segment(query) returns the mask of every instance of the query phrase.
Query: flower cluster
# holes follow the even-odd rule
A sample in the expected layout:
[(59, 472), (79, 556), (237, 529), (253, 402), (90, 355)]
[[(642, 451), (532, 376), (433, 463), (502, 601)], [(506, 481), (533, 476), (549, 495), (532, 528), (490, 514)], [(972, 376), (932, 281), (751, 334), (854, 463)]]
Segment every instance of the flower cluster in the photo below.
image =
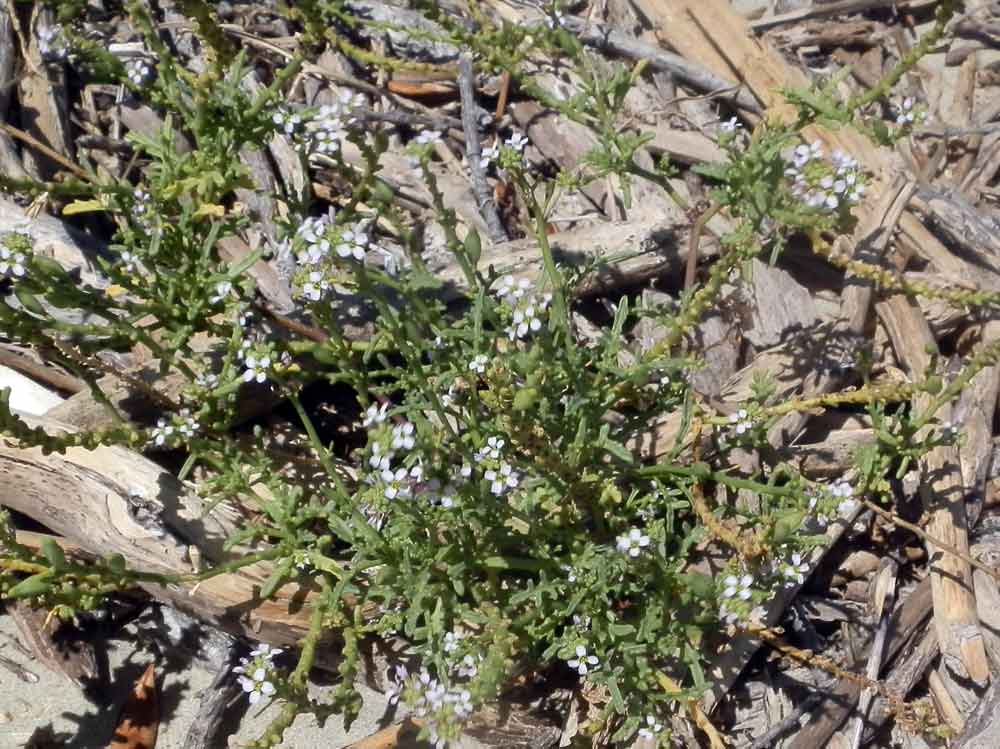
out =
[[(490, 489), (492, 494), (499, 496), (518, 486), (520, 481), (520, 476), (503, 456), (504, 440), (495, 436), (490, 436), (485, 444), (473, 456), (476, 463), (485, 466), (483, 478), (490, 483)], [(466, 477), (471, 475), (471, 467), (463, 465), (461, 476)]]
[(193, 438), (200, 428), (199, 420), (192, 415), (188, 409), (181, 409), (177, 415), (173, 417), (169, 421), (165, 418), (158, 419), (157, 424), (152, 431), (152, 444), (158, 447), (178, 445), (182, 440)]
[(280, 107), (272, 116), (272, 121), (278, 129), (288, 136), (292, 136), (299, 132), (303, 126), (304, 119), (301, 113), (285, 107)]
[(834, 151), (830, 162), (824, 161), (822, 145), (817, 141), (809, 145), (801, 144), (795, 148), (790, 163), (784, 174), (792, 179), (792, 194), (811, 208), (831, 212), (856, 204), (865, 191), (864, 180), (858, 162), (847, 154), (839, 150)]
[(69, 45), (60, 27), (56, 26), (46, 26), (38, 29), (38, 50), (43, 60), (47, 62), (62, 62), (68, 60), (70, 50)]
[[(491, 164), (499, 159), (502, 154), (500, 141), (496, 141), (488, 147), (482, 149), (479, 165), (483, 169), (487, 169)], [(519, 157), (523, 152), (525, 147), (528, 143), (527, 137), (521, 133), (515, 131), (502, 145), (512, 153)]]
[(251, 659), (241, 658), (240, 665), (233, 668), (233, 672), (239, 675), (238, 680), (244, 692), (249, 695), (250, 704), (255, 704), (265, 697), (272, 697), (276, 691), (273, 683), (269, 679), (274, 669), (273, 659), (282, 653), (282, 649), (272, 647), (266, 644), (261, 644), (250, 653)]
[(394, 682), (389, 691), (389, 702), (394, 705), (401, 700), (418, 717), (422, 719), (430, 741), (437, 747), (443, 748), (448, 740), (456, 738), (461, 729), (461, 725), (472, 715), (474, 708), (471, 692), (462, 685), (455, 686), (447, 685), (434, 677), (423, 667), (418, 673), (410, 674), (405, 666), (396, 666)]
[(141, 227), (148, 232), (153, 228), (154, 209), (150, 193), (138, 186), (133, 192), (133, 202), (131, 210), (132, 216)]
[(752, 587), (756, 579), (752, 575), (745, 573), (739, 576), (730, 575), (723, 579), (724, 588), (720, 596), (724, 599), (720, 607), (720, 616), (728, 623), (734, 622), (738, 617), (739, 613), (730, 607), (731, 603), (747, 602), (752, 598), (753, 592)]
[(638, 736), (641, 738), (651, 740), (656, 738), (656, 735), (663, 731), (663, 724), (659, 722), (658, 718), (648, 714), (645, 719), (645, 725), (641, 727), (638, 732)]
[(912, 126), (923, 118), (923, 113), (916, 108), (914, 99), (911, 97), (905, 97), (901, 103), (896, 119), (896, 124), (902, 127)]
[(531, 282), (523, 278), (516, 280), (510, 276), (504, 276), (496, 291), (497, 296), (506, 307), (510, 315), (510, 324), (505, 330), (510, 340), (523, 340), (531, 334), (540, 330), (542, 326), (542, 317), (552, 300), (552, 294), (539, 294), (533, 290)]
[(20, 222), (17, 226), (0, 236), (0, 280), (7, 278), (15, 280), (26, 275), (30, 258), (33, 251), (33, 237), (28, 228), (27, 222)]
[(736, 435), (740, 436), (752, 429), (754, 421), (749, 415), (747, 409), (740, 409), (729, 416), (729, 421)]
[[(316, 152), (328, 155), (339, 151), (350, 130), (357, 122), (356, 110), (364, 106), (365, 102), (363, 95), (342, 91), (335, 103), (321, 106), (316, 114), (306, 125), (311, 136), (312, 146)], [(285, 128), (286, 123), (282, 122), (280, 127)]]
[(152, 68), (146, 60), (142, 58), (133, 58), (126, 63), (126, 74), (128, 79), (134, 86), (139, 87), (145, 84), (152, 76)]

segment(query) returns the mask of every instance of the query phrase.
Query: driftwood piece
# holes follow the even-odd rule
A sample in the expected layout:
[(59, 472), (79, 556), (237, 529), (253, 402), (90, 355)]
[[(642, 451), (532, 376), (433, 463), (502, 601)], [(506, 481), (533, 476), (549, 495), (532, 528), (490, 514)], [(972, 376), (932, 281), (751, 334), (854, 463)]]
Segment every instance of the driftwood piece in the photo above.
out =
[[(19, 447), (9, 441), (0, 443), (0, 503), (36, 520), (76, 545), (99, 556), (121, 553), (132, 569), (163, 574), (185, 575), (196, 571), (196, 557), (217, 563), (247, 550), (223, 551), (223, 545), (236, 526), (236, 514), (222, 504), (206, 516), (201, 499), (165, 470), (138, 454), (122, 447), (100, 447), (92, 451), (72, 447), (62, 455), (43, 455), (40, 449)], [(304, 589), (289, 584), (279, 591), (275, 600), (260, 601), (257, 592), (271, 572), (269, 564), (258, 563), (239, 572), (211, 577), (199, 585), (149, 586), (150, 592), (157, 598), (233, 634), (284, 644), (296, 643), (309, 628)], [(31, 420), (57, 432), (65, 428), (50, 421)]]
[(651, 68), (670, 73), (681, 83), (700, 91), (713, 93), (720, 99), (729, 101), (738, 107), (749, 112), (760, 113), (760, 106), (745, 88), (734, 82), (738, 80), (737, 75), (727, 79), (719, 76), (683, 53), (679, 55), (667, 52), (634, 38), (627, 34), (601, 25), (588, 23), (576, 17), (566, 17), (563, 22), (565, 27), (577, 35), (583, 43), (602, 51), (635, 59), (647, 60)]
[[(812, 749), (828, 745), (829, 738), (843, 723), (851, 713), (861, 694), (861, 686), (855, 681), (841, 678), (827, 697), (817, 708), (810, 720), (788, 745), (787, 749)], [(885, 662), (894, 659), (912, 639), (930, 614), (931, 595), (930, 582), (924, 581), (913, 590), (893, 613), (889, 629), (889, 641), (885, 648)]]
[[(0, 80), (4, 85), (0, 86), (0, 123), (7, 123), (11, 97), (7, 82), (14, 80), (17, 63), (16, 45), (11, 12), (12, 5), (5, 4), (0, 7)], [(0, 172), (9, 177), (21, 179), (27, 176), (16, 145), (10, 135), (0, 130)]]
[(966, 721), (964, 729), (961, 734), (952, 745), (953, 749), (994, 749), (1000, 745), (1000, 681), (995, 680), (982, 697), (981, 701)]
[(31, 651), (37, 661), (53, 672), (63, 675), (71, 682), (80, 687), (97, 677), (98, 671), (93, 648), (89, 642), (71, 642), (59, 632), (62, 626), (58, 619), (51, 618), (46, 611), (34, 609), (20, 601), (11, 601), (6, 604), (6, 612), (15, 622), (23, 644)]
[[(942, 653), (952, 669), (982, 685), (989, 679), (989, 669), (975, 606), (971, 569), (967, 562), (928, 543), (936, 625)], [(919, 463), (921, 497), (931, 517), (927, 527), (928, 534), (966, 553), (969, 545), (967, 523), (957, 451), (953, 446), (941, 445), (931, 450)], [(937, 347), (926, 321), (912, 302), (904, 296), (897, 294), (876, 306), (879, 316), (889, 333), (894, 349), (914, 380), (919, 380), (931, 367), (929, 350)], [(920, 393), (914, 399), (914, 407), (920, 414), (931, 402), (930, 394)], [(937, 415), (946, 422), (951, 417), (951, 406), (946, 404)]]
[[(69, 130), (69, 109), (67, 97), (65, 72), (61, 65), (50, 65), (43, 60), (39, 48), (39, 30), (56, 26), (54, 11), (41, 6), (35, 6), (28, 35), (30, 39), (29, 48), (23, 51), (27, 64), (27, 70), (18, 87), (21, 110), (21, 127), (26, 133), (63, 156), (72, 157), (73, 152), (71, 136)], [(25, 168), (35, 177), (45, 179), (50, 177), (61, 167), (57, 162), (29, 148), (24, 150), (22, 157)]]

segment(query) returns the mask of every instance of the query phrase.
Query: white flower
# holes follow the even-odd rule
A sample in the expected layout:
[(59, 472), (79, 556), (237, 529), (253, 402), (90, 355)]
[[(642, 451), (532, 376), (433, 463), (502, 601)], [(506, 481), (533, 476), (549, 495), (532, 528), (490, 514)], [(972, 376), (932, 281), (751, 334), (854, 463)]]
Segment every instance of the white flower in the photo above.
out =
[(250, 655), (254, 657), (263, 657), (270, 660), (284, 652), (284, 650), (280, 648), (275, 648), (266, 643), (259, 643), (257, 648), (251, 651)]
[(906, 97), (903, 101), (898, 115), (896, 119), (896, 123), (901, 126), (909, 125), (914, 123), (917, 114), (914, 111), (914, 100), (910, 97)]
[(552, 14), (545, 18), (546, 25), (551, 29), (563, 26), (565, 22), (565, 15), (557, 8), (552, 11)]
[(491, 483), (491, 492), (495, 495), (501, 495), (511, 488), (517, 488), (519, 481), (519, 476), (508, 463), (503, 462), (498, 470), (489, 469), (484, 472), (484, 478)]
[(393, 471), (390, 469), (382, 469), (380, 476), (385, 485), (384, 492), (386, 499), (393, 500), (399, 498), (405, 498), (410, 496), (411, 490), (408, 480), (408, 472), (405, 467), (401, 467)]
[(469, 365), (469, 370), (480, 374), (484, 373), (490, 359), (485, 355), (480, 354), (480, 355), (475, 356)]
[(27, 258), (23, 252), (12, 250), (5, 246), (0, 245), (0, 276), (23, 277), (26, 272), (26, 266)]
[(505, 145), (515, 150), (520, 153), (528, 143), (528, 138), (522, 133), (516, 131), (505, 141)]
[(645, 726), (641, 727), (638, 732), (639, 737), (647, 739), (654, 739), (656, 734), (660, 733), (663, 729), (663, 725), (659, 722), (655, 716), (647, 715), (645, 721)]
[(482, 169), (487, 169), (491, 163), (497, 159), (499, 155), (499, 145), (495, 143), (494, 144), (482, 150), (479, 164)]
[(222, 301), (229, 296), (233, 288), (233, 284), (229, 281), (217, 282), (215, 289), (215, 294), (209, 298), (209, 303), (216, 304)]
[(302, 124), (303, 120), (301, 114), (285, 108), (281, 108), (272, 115), (272, 122), (287, 135), (293, 135), (299, 128)]
[[(488, 437), (487, 443), (484, 447), (479, 449), (474, 455), (475, 462), (481, 462), (486, 459), (500, 460), (502, 451), (505, 444), (504, 440), (495, 436)], [(463, 470), (466, 468), (463, 465)], [(468, 469), (471, 473), (471, 468)]]
[(461, 638), (453, 632), (448, 632), (445, 634), (443, 648), (446, 653), (454, 652), (458, 646), (458, 640)]
[(153, 441), (156, 446), (163, 446), (171, 437), (174, 432), (174, 427), (163, 418), (157, 420), (157, 426), (152, 430)]
[(200, 427), (198, 420), (194, 417), (190, 415), (189, 409), (183, 409), (179, 412), (182, 422), (178, 428), (178, 430), (183, 436), (189, 438), (194, 437)]
[(727, 133), (734, 133), (743, 127), (736, 116), (734, 116), (729, 119), (720, 123), (720, 130)]
[(401, 424), (394, 425), (392, 433), (392, 448), (399, 450), (409, 450), (413, 448), (415, 444), (414, 431), (414, 425), (408, 421)]
[(739, 409), (737, 412), (730, 415), (729, 420), (736, 434), (741, 435), (752, 429), (753, 425), (753, 420), (749, 416), (747, 409)]
[(259, 358), (255, 356), (247, 356), (244, 361), (245, 371), (242, 378), (246, 382), (256, 381), (258, 383), (264, 383), (267, 379), (268, 371), (271, 365), (271, 361), (269, 357), (264, 356)]
[(648, 535), (643, 534), (641, 530), (637, 528), (632, 528), (628, 533), (622, 535), (617, 538), (617, 547), (620, 552), (624, 553), (633, 558), (638, 557), (642, 549), (646, 547), (650, 544), (650, 539)]
[[(457, 669), (457, 673), (459, 677), (473, 678), (478, 674), (478, 665), (472, 655), (465, 655), (462, 660)], [(480, 655), (480, 660), (483, 658)]]
[(62, 33), (61, 27), (53, 26), (46, 26), (38, 29), (38, 50), (43, 60), (53, 62), (59, 62), (67, 59), (69, 55), (69, 48), (66, 40)]
[(370, 242), (367, 230), (367, 225), (363, 222), (358, 222), (351, 228), (344, 230), (341, 234), (341, 240), (337, 245), (335, 249), (337, 254), (343, 258), (353, 257), (355, 260), (362, 261), (365, 259), (367, 249)]
[(255, 704), (260, 701), (263, 697), (273, 695), (276, 690), (272, 683), (266, 680), (266, 670), (258, 667), (250, 677), (245, 676), (241, 676), (239, 680), (244, 692), (249, 694), (249, 700), (251, 704)]
[(437, 144), (442, 142), (442, 136), (440, 132), (429, 130), (422, 130), (415, 139), (415, 142), (421, 146)]
[(394, 452), (383, 453), (381, 443), (375, 442), (372, 446), (372, 454), (369, 460), (369, 465), (374, 469), (380, 471), (384, 471), (388, 469), (394, 456)]
[(581, 675), (586, 675), (589, 671), (594, 670), (598, 667), (599, 659), (593, 655), (588, 655), (587, 650), (582, 644), (575, 647), (575, 653), (576, 657), (568, 660), (567, 663), (569, 667), (574, 669)]
[(136, 58), (126, 62), (126, 74), (130, 82), (137, 87), (141, 86), (149, 79), (152, 74), (152, 68), (143, 58)]
[(753, 575), (745, 574), (740, 577), (730, 575), (725, 578), (724, 582), (726, 586), (722, 594), (724, 598), (730, 598), (737, 597), (742, 600), (748, 600), (752, 595), (751, 587), (754, 581)]
[(373, 425), (384, 423), (387, 417), (388, 401), (381, 404), (372, 403), (366, 410), (363, 422), (363, 427), (367, 428)]
[(782, 574), (786, 579), (785, 587), (791, 587), (795, 584), (802, 584), (805, 580), (805, 576), (809, 570), (809, 566), (803, 560), (801, 554), (797, 553), (793, 553), (788, 562), (784, 563), (782, 570)]
[(333, 288), (325, 274), (319, 271), (311, 271), (308, 275), (308, 280), (302, 285), (302, 292), (304, 296), (312, 301), (318, 301)]

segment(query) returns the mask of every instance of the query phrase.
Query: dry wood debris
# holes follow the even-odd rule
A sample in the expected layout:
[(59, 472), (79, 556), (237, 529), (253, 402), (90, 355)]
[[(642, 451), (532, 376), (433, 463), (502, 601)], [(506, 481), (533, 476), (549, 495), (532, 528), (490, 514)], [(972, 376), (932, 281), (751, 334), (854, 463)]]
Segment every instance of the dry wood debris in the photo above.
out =
[[(1000, 367), (979, 375), (949, 412), (966, 436), (959, 447), (938, 447), (899, 483), (900, 506), (923, 534), (861, 506), (829, 529), (828, 543), (809, 560), (811, 578), (770, 603), (765, 621), (781, 636), (738, 637), (719, 653), (712, 673), (716, 687), (701, 704), (719, 731), (739, 747), (888, 746), (897, 733), (946, 724), (960, 749), (1000, 746), (1000, 629), (998, 579), (968, 561), (994, 568), (1000, 559), (998, 398)], [(931, 0), (806, 2), (698, 0), (597, 0), (573, 4), (563, 26), (608, 59), (650, 64), (622, 112), (623, 127), (638, 123), (652, 135), (645, 158), (666, 154), (683, 169), (673, 188), (697, 201), (708, 187), (687, 165), (720, 159), (718, 120), (735, 114), (748, 124), (794, 114), (777, 89), (803, 86), (850, 61), (854, 74), (840, 83), (847, 95), (881, 77), (914, 43), (934, 12)], [(971, 289), (1000, 291), (998, 176), (1000, 169), (1000, 12), (992, 2), (969, 2), (946, 49), (935, 49), (901, 85), (930, 112), (927, 126), (895, 150), (879, 148), (853, 131), (810, 128), (807, 136), (857, 156), (877, 182), (840, 254), (881, 262), (914, 281), (929, 279)], [(836, 343), (843, 357), (870, 346), (877, 376), (918, 379), (933, 359), (956, 359), (1000, 338), (1000, 321), (878, 291), (858, 278), (844, 281), (809, 254), (791, 252), (775, 266), (755, 261), (751, 284), (724, 294), (725, 306), (703, 319), (697, 334), (712, 366), (695, 383), (700, 396), (725, 415), (745, 400), (754, 372), (771, 371), (783, 395), (817, 395), (851, 384), (849, 373), (820, 366)], [(434, 60), (435, 74), (374, 78), (333, 49), (306, 64), (290, 89), (298, 100), (322, 104), (344, 89), (365, 93), (370, 117), (404, 131), (430, 125), (443, 131), (438, 181), (464, 227), (477, 227), (489, 238), (481, 261), (533, 278), (541, 273), (540, 249), (519, 230), (516, 209), (477, 164), (486, 137), (512, 122), (528, 134), (533, 159), (559, 167), (571, 167), (593, 144), (585, 130), (512, 90), (509, 81), (475, 80), (468, 58), (418, 35), (365, 33), (361, 38), (394, 55)], [(80, 555), (119, 551), (135, 569), (182, 573), (241, 551), (221, 548), (242, 512), (236, 501), (201, 518), (198, 498), (170, 469), (123, 447), (45, 455), (0, 441), (0, 503), (44, 526)], [(40, 5), (27, 15), (11, 3), (0, 9), (0, 79), (0, 139), (0, 172), (48, 180), (76, 172), (84, 159), (117, 176), (131, 167), (126, 132), (153, 133), (163, 124), (158, 112), (104, 86), (72, 87), (64, 72), (41, 63), (36, 31), (53, 20)], [(582, 326), (589, 306), (638, 289), (649, 305), (678, 295), (689, 248), (692, 218), (656, 194), (642, 194), (626, 209), (619, 186), (610, 181), (572, 196), (553, 225), (552, 245), (580, 263), (605, 258), (604, 269), (579, 289)], [(293, 646), (306, 631), (308, 615), (292, 585), (264, 604), (253, 600), (270, 569), (262, 563), (185, 589), (150, 588), (147, 595), (239, 637)], [(222, 249), (234, 259), (275, 238), (275, 222), (294, 195), (333, 203), (338, 192), (319, 162), (305, 169), (280, 133), (266, 152), (243, 154), (264, 190), (242, 190), (236, 198), (259, 220), (253, 232)], [(853, 449), (877, 438), (866, 415), (845, 411), (789, 416), (768, 435), (773, 450), (812, 477), (839, 477), (850, 466)], [(106, 250), (99, 228), (1, 201), (0, 231), (30, 215), (45, 253), (92, 285), (103, 283), (94, 260)], [(35, 422), (53, 430), (94, 428), (107, 422), (107, 414), (74, 376), (6, 343), (0, 330), (0, 363), (68, 397)], [(219, 5), (226, 33), (263, 61), (285, 58), (298, 42), (285, 23), (264, 4)], [(564, 700), (564, 724), (543, 721), (524, 707), (483, 717), (473, 734), (491, 746), (553, 746), (572, 735), (576, 709)], [(170, 400), (179, 383), (156, 380), (156, 363), (134, 350), (104, 376), (112, 400), (143, 424), (161, 407), (148, 391)], [(274, 259), (251, 267), (275, 335), (299, 312)], [(431, 198), (410, 172), (401, 149), (387, 158), (382, 176), (408, 211), (426, 212)], [(395, 3), (348, 2), (354, 12), (412, 27), (427, 21)], [(678, 423), (649, 424), (648, 438), (632, 447), (643, 457), (662, 455), (672, 446)], [(476, 4), (510, 22), (525, 23), (540, 17), (532, 3), (489, 0)], [(463, 273), (428, 232), (429, 270), (460, 287)], [(728, 220), (722, 214), (710, 222), (696, 258), (703, 270), (716, 256)], [(204, 64), (178, 12), (165, 28), (194, 70)], [(89, 663), (54, 663), (44, 636), (31, 645), (45, 662), (78, 681)], [(412, 726), (401, 722), (354, 746), (390, 747)], [(262, 397), (245, 403), (246, 419), (267, 415), (277, 404)], [(205, 700), (206, 729), (220, 719), (225, 700)], [(635, 331), (636, 350), (648, 349), (663, 331)], [(352, 339), (369, 335), (364, 318), (346, 329)], [(442, 3), (446, 11), (469, 18), (464, 2)], [(925, 729), (920, 740), (908, 745), (944, 746)], [(707, 746), (714, 734), (701, 724), (698, 734)], [(252, 74), (243, 83), (251, 91), (263, 84)], [(120, 28), (115, 41), (131, 42), (129, 29)], [(18, 538), (30, 545), (40, 542), (27, 530)], [(502, 101), (494, 113), (483, 108), (495, 96)], [(572, 90), (573, 83), (553, 77), (551, 84)], [(817, 666), (816, 653), (840, 669)]]

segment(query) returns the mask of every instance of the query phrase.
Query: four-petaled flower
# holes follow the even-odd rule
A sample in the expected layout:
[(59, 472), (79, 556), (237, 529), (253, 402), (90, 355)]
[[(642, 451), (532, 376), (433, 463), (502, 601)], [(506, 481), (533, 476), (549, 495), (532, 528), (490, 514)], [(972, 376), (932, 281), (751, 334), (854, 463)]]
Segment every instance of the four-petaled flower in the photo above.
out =
[(251, 355), (246, 357), (244, 364), (246, 368), (243, 377), (245, 382), (255, 381), (258, 383), (264, 383), (267, 379), (268, 371), (271, 366), (271, 361), (269, 357), (265, 356), (259, 358)]
[(650, 544), (650, 537), (637, 528), (632, 528), (628, 533), (622, 535), (617, 538), (617, 547), (619, 551), (626, 554), (630, 557), (634, 558), (638, 557), (642, 550)]
[(488, 357), (485, 355), (480, 354), (480, 355), (475, 356), (469, 364), (469, 370), (480, 374), (484, 373), (489, 361)]
[(264, 668), (258, 668), (249, 676), (240, 676), (239, 681), (245, 693), (249, 694), (249, 700), (252, 705), (260, 701), (263, 697), (275, 694), (275, 688), (273, 684), (266, 679), (267, 673)]
[(722, 594), (724, 598), (730, 598), (737, 597), (742, 600), (749, 600), (752, 595), (751, 587), (754, 581), (753, 575), (745, 574), (739, 577), (731, 575), (726, 577), (724, 581), (726, 586)]
[(599, 664), (599, 659), (593, 655), (588, 655), (586, 647), (582, 645), (578, 645), (575, 649), (575, 658), (572, 658), (567, 661), (568, 666), (574, 669), (581, 675), (585, 675), (590, 671), (595, 670)]

